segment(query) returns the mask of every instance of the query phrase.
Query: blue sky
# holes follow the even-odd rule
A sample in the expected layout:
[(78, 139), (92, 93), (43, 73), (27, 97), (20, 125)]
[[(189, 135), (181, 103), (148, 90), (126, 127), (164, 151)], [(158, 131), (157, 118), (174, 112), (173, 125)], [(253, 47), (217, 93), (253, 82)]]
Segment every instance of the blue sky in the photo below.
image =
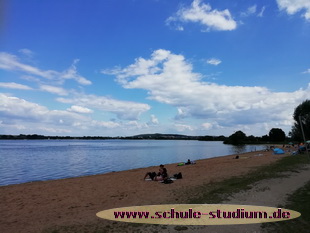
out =
[(144, 133), (175, 133), (191, 135), (230, 135), (240, 129), (248, 135), (261, 136), (268, 133), (271, 128), (281, 128), (288, 134), (293, 123), (292, 116), (295, 107), (303, 101), (310, 98), (310, 0), (113, 0), (95, 1), (67, 0), (63, 1), (5, 0), (0, 3), (0, 134), (30, 134), (88, 136), (126, 136)]

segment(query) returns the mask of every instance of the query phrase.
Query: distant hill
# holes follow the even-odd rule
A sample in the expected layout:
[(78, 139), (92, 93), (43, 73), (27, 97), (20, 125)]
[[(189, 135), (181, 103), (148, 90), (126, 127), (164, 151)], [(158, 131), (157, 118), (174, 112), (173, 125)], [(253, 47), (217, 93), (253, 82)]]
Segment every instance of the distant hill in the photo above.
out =
[(192, 136), (177, 134), (164, 134), (156, 133), (154, 134), (143, 134), (127, 137), (124, 138), (127, 139), (146, 139), (153, 140), (151, 139), (158, 140), (191, 140), (210, 141), (223, 141), (227, 138), (224, 136)]

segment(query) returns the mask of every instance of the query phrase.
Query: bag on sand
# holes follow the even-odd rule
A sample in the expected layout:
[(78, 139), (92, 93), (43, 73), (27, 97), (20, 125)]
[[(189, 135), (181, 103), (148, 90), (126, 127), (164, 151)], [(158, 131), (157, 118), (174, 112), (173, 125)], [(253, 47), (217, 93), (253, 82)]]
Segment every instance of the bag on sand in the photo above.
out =
[(176, 174), (174, 174), (174, 178), (178, 179), (182, 179), (182, 173), (180, 172)]

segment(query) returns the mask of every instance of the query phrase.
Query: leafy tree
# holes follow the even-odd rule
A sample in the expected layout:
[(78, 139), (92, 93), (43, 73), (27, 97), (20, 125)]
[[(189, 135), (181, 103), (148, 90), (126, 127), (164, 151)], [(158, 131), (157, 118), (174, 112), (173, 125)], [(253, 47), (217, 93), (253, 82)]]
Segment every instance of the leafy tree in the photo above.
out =
[(286, 136), (284, 131), (282, 129), (276, 128), (272, 128), (269, 132), (269, 137), (270, 141), (277, 142), (281, 142), (285, 141)]
[(244, 144), (247, 139), (247, 138), (246, 134), (241, 131), (238, 131), (228, 137), (228, 140), (224, 141), (224, 143), (237, 145)]
[(268, 135), (263, 135), (261, 138), (262, 141), (264, 142), (268, 142), (270, 139)]
[[(295, 110), (293, 116), (295, 122), (290, 133), (291, 136), (293, 140), (302, 141), (303, 141), (302, 133), (301, 128), (301, 124), (302, 124), (304, 132), (306, 139), (310, 139), (310, 100), (306, 100), (303, 102), (295, 108)], [(300, 120), (300, 116), (301, 118), (301, 123)]]

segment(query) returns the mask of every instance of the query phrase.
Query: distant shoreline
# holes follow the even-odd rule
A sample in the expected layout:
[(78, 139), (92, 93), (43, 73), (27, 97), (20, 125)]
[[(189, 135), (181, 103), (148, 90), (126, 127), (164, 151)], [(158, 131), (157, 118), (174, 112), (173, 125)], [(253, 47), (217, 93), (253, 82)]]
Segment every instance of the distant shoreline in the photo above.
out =
[(118, 136), (114, 137), (106, 136), (49, 136), (33, 134), (29, 135), (19, 134), (21, 135), (0, 135), (0, 140), (112, 140), (116, 139), (121, 140), (194, 140), (217, 141), (223, 141), (227, 138), (224, 136), (192, 136), (176, 134), (146, 134), (130, 136)]
[(218, 136), (212, 136), (208, 135), (202, 136), (193, 136), (177, 134), (165, 134), (155, 133), (153, 134), (143, 134), (131, 136), (113, 136), (115, 137), (107, 136), (48, 136), (35, 134), (27, 135), (23, 134), (15, 135), (0, 135), (0, 141), (3, 140), (182, 140), (205, 141), (221, 141), (225, 144), (236, 145), (234, 146), (247, 145), (253, 145), (258, 144), (256, 145), (266, 144), (270, 145), (275, 144), (285, 144), (292, 143), (292, 140), (287, 139), (284, 141), (273, 141), (267, 140), (263, 137), (259, 137), (249, 136), (244, 139), (240, 140), (235, 142), (231, 140), (231, 136), (227, 137), (222, 135)]

